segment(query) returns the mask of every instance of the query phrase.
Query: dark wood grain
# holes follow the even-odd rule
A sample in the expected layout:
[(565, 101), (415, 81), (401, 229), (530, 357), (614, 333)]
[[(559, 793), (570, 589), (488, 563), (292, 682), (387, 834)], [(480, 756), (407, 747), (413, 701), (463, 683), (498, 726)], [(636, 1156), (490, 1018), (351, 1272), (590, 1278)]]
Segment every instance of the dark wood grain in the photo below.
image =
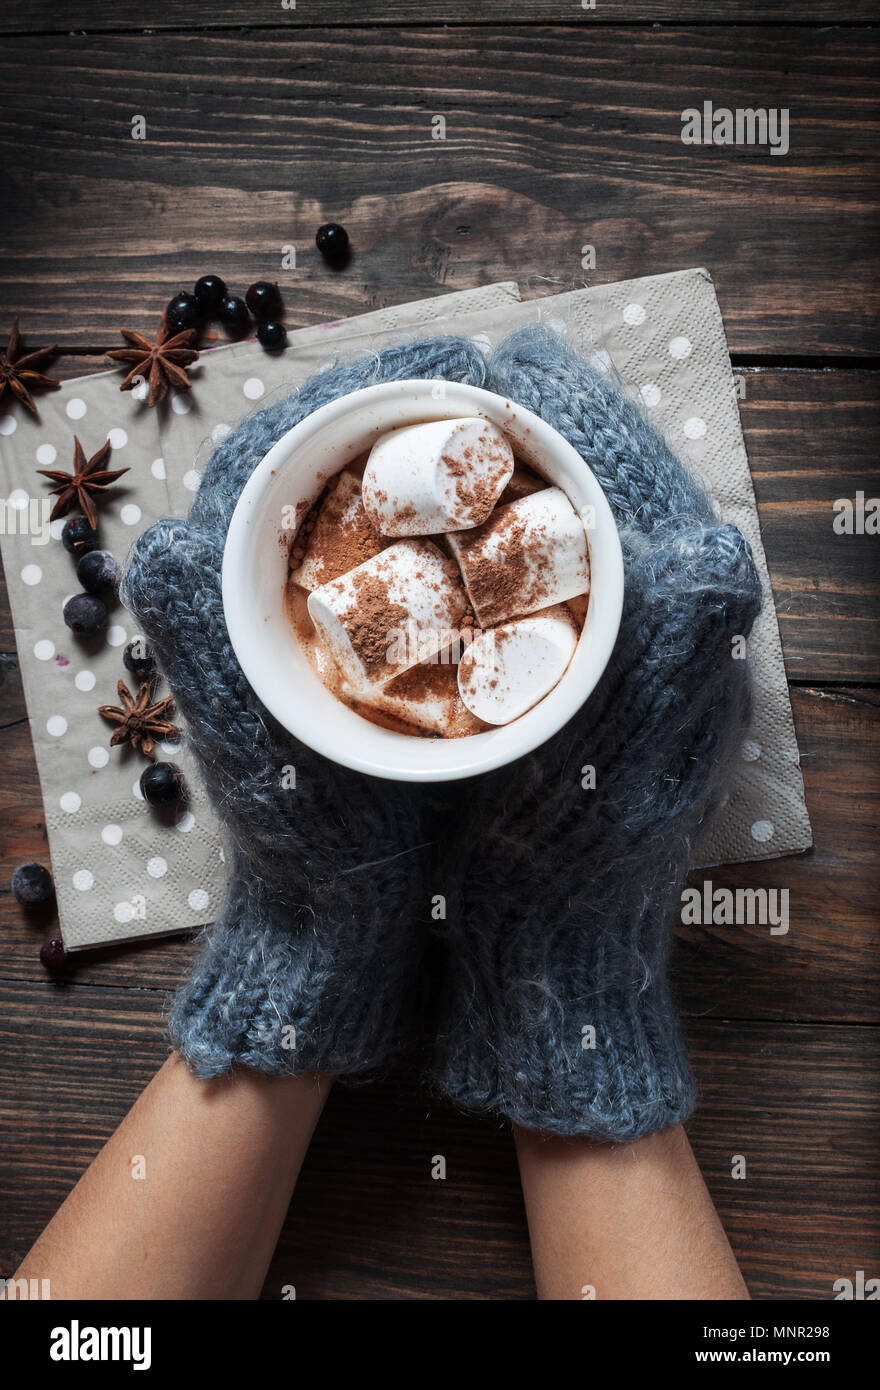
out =
[[(277, 1300), (284, 1284), (294, 1284), (299, 1299), (527, 1299), (533, 1297), (526, 1232), (511, 1141), (503, 1126), (460, 1115), (426, 1097), (413, 1079), (404, 1077), (371, 1089), (336, 1089), (316, 1135), (263, 1293)], [(706, 1176), (754, 1296), (831, 1298), (833, 1279), (870, 1266), (877, 1246), (877, 1071), (880, 1031), (862, 1028), (820, 1028), (699, 1020), (689, 1027), (702, 1100), (690, 1132)], [(11, 1265), (18, 1260), (164, 1057), (160, 1020), (136, 991), (80, 986), (69, 988), (0, 984), (0, 1084), (4, 1097), (0, 1126), (6, 1196), (0, 1246)], [(431, 1180), (431, 1160), (440, 1153), (447, 1159), (447, 1179)], [(746, 1181), (730, 1177), (733, 1154), (746, 1157)]]
[(761, 23), (814, 21), (835, 24), (852, 24), (876, 21), (876, 9), (870, 0), (853, 0), (843, 12), (836, 0), (777, 0), (774, 5), (751, 0), (714, 0), (710, 7), (705, 0), (588, 0), (585, 6), (574, 0), (289, 0), (286, 8), (281, 0), (230, 0), (205, 6), (186, 0), (161, 0), (146, 9), (136, 0), (78, 0), (60, 10), (54, 0), (10, 0), (0, 16), (0, 33), (64, 33), (72, 31), (176, 30), (277, 27), (281, 22), (288, 27), (391, 26), (402, 23), (441, 24), (576, 24), (599, 26), (610, 23), (677, 22)]
[(788, 675), (796, 681), (880, 681), (880, 539), (876, 534), (836, 534), (834, 502), (862, 492), (867, 498), (880, 498), (880, 462), (876, 446), (880, 428), (880, 375), (876, 372), (821, 372), (794, 370), (779, 372), (742, 372), (741, 416), (759, 508), (762, 535), (771, 574)]
[[(6, 170), (2, 224), (2, 296), (7, 312), (21, 311), (33, 336), (96, 349), (115, 342), (120, 321), (150, 331), (169, 295), (209, 268), (243, 288), (256, 273), (278, 275), (283, 246), (297, 246), (298, 270), (282, 273), (290, 320), (301, 325), (431, 293), (511, 277), (552, 288), (582, 283), (581, 246), (596, 246), (596, 283), (704, 264), (713, 268), (733, 350), (753, 354), (876, 353), (877, 290), (872, 271), (877, 217), (876, 118), (869, 94), (876, 80), (877, 50), (858, 30), (785, 27), (580, 27), (284, 29), (239, 33), (77, 34), (7, 39), (0, 55), (0, 86), (6, 117), (0, 130), (0, 158)], [(706, 97), (720, 107), (776, 106), (792, 111), (791, 150), (783, 159), (757, 148), (686, 147), (681, 144), (681, 111)], [(329, 216), (346, 222), (356, 251), (348, 270), (334, 276), (313, 246), (315, 228)], [(438, 113), (447, 119), (446, 141), (431, 140), (431, 120)], [(147, 140), (130, 139), (134, 114), (147, 118)]]

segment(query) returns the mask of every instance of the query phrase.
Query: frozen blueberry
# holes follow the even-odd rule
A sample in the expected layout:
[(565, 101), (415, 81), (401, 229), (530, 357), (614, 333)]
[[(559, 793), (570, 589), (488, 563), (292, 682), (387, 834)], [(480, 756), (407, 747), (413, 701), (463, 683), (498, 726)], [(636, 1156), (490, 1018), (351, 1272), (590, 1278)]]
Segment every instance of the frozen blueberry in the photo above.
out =
[(123, 654), (123, 665), (141, 682), (151, 679), (155, 673), (155, 664), (154, 659), (143, 638), (138, 637), (126, 645)]
[(40, 961), (49, 972), (63, 970), (67, 964), (67, 957), (63, 941), (59, 938), (53, 938), (44, 942), (40, 949)]
[(180, 291), (166, 306), (165, 317), (168, 327), (177, 332), (200, 328), (202, 320), (202, 310), (199, 302), (195, 295), (185, 291)]
[(24, 906), (37, 906), (47, 904), (53, 900), (55, 891), (52, 876), (45, 867), (34, 861), (17, 866), (12, 877), (12, 891), (17, 901)]
[(227, 295), (221, 301), (217, 314), (221, 323), (232, 333), (243, 333), (249, 326), (251, 321), (247, 305), (244, 299), (239, 296)]
[(263, 347), (269, 350), (277, 350), (286, 346), (287, 334), (284, 324), (273, 320), (269, 320), (258, 325), (257, 336)]
[(277, 284), (264, 281), (258, 281), (251, 285), (246, 292), (245, 299), (248, 308), (255, 318), (262, 319), (275, 319), (283, 313), (283, 307), (281, 295)]
[(82, 514), (77, 513), (68, 518), (62, 530), (62, 542), (66, 550), (77, 555), (96, 549), (99, 545), (98, 532), (90, 524), (87, 518)]
[(79, 560), (76, 570), (77, 580), (91, 595), (107, 588), (116, 588), (122, 576), (120, 566), (111, 553), (105, 550), (94, 550), (84, 554)]
[(159, 762), (149, 765), (143, 772), (140, 779), (140, 790), (145, 800), (150, 804), (156, 806), (167, 806), (181, 799), (185, 790), (185, 783), (181, 769), (175, 764), (167, 762)]
[(199, 278), (194, 287), (194, 296), (204, 316), (216, 314), (227, 291), (226, 285), (220, 276), (213, 274), (206, 274)]
[(72, 596), (65, 604), (63, 610), (64, 623), (75, 633), (86, 636), (94, 635), (105, 628), (109, 616), (105, 603), (98, 597), (91, 594), (83, 593)]
[(321, 226), (316, 233), (316, 246), (324, 258), (332, 265), (340, 266), (346, 261), (349, 249), (349, 238), (346, 229), (337, 223), (328, 223)]

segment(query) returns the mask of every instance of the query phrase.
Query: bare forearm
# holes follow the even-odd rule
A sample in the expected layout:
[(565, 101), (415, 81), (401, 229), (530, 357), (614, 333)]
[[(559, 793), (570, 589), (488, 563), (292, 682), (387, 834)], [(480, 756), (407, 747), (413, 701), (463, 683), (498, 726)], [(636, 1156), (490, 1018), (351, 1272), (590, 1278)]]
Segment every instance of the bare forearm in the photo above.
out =
[(608, 1145), (580, 1139), (566, 1140), (517, 1129), (516, 1140), (538, 1291), (540, 1299), (703, 1300), (748, 1299), (748, 1292), (683, 1129), (678, 1126), (630, 1144)]
[(230, 1299), (258, 1297), (310, 1139), (331, 1083), (322, 1077), (273, 1078), (242, 1069), (233, 1078), (210, 1082), (196, 1080), (176, 1054), (168, 1059), (75, 1187), (25, 1259), (16, 1276), (51, 1280), (52, 1298), (105, 1299)]

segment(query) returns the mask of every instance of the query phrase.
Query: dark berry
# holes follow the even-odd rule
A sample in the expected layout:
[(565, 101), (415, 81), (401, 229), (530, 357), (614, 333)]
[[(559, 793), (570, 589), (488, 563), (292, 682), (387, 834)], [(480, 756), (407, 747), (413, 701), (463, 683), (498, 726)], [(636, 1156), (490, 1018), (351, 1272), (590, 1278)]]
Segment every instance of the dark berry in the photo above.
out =
[(55, 891), (52, 876), (45, 867), (35, 862), (29, 862), (15, 868), (12, 879), (12, 891), (17, 901), (24, 906), (37, 906), (47, 904), (53, 900)]
[(56, 971), (64, 969), (67, 964), (67, 957), (63, 941), (59, 938), (53, 938), (44, 942), (40, 949), (40, 961), (47, 970)]
[(199, 278), (194, 287), (194, 297), (205, 317), (216, 314), (227, 291), (225, 283), (220, 276), (213, 274), (207, 274)]
[(177, 332), (200, 328), (202, 320), (202, 311), (199, 302), (194, 295), (186, 291), (180, 291), (166, 306), (165, 317), (168, 327)]
[(65, 604), (63, 610), (64, 623), (75, 633), (87, 636), (94, 635), (106, 627), (108, 612), (106, 605), (99, 597), (85, 593), (72, 596)]
[(258, 281), (251, 285), (246, 292), (245, 300), (248, 308), (255, 318), (262, 319), (273, 319), (279, 317), (283, 312), (283, 305), (281, 295), (277, 284), (264, 281)]
[(140, 777), (140, 790), (145, 800), (150, 804), (156, 806), (167, 806), (179, 800), (183, 796), (185, 788), (184, 778), (180, 768), (175, 764), (167, 762), (158, 762), (148, 766)]
[(277, 350), (286, 346), (287, 338), (286, 328), (283, 323), (270, 320), (259, 324), (257, 330), (257, 337), (263, 347), (269, 350)]
[(66, 550), (77, 555), (96, 549), (99, 544), (98, 534), (97, 530), (92, 528), (87, 518), (81, 514), (75, 514), (68, 518), (62, 530), (62, 542)]
[(221, 301), (217, 314), (221, 323), (233, 333), (242, 333), (250, 326), (250, 316), (245, 300), (239, 296), (227, 295)]
[(133, 673), (139, 682), (150, 680), (155, 673), (155, 665), (154, 660), (143, 638), (138, 637), (126, 645), (123, 654), (123, 663), (126, 669)]
[(341, 225), (334, 223), (326, 223), (319, 228), (315, 238), (317, 248), (325, 259), (332, 264), (341, 265), (346, 259), (349, 248), (349, 239), (347, 231)]
[(77, 579), (85, 590), (93, 594), (108, 588), (116, 588), (122, 576), (120, 566), (111, 553), (105, 550), (94, 550), (84, 554), (79, 560), (76, 570)]

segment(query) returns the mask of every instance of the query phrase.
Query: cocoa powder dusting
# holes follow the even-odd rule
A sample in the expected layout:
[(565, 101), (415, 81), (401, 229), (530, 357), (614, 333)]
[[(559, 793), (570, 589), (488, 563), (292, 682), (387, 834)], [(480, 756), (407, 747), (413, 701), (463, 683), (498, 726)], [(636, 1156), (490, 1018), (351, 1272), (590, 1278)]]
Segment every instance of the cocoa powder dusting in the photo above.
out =
[(344, 616), (351, 645), (370, 676), (376, 675), (388, 666), (387, 655), (395, 632), (405, 628), (409, 614), (407, 608), (391, 599), (387, 580), (378, 575), (360, 574), (352, 576), (353, 598), (352, 607)]

